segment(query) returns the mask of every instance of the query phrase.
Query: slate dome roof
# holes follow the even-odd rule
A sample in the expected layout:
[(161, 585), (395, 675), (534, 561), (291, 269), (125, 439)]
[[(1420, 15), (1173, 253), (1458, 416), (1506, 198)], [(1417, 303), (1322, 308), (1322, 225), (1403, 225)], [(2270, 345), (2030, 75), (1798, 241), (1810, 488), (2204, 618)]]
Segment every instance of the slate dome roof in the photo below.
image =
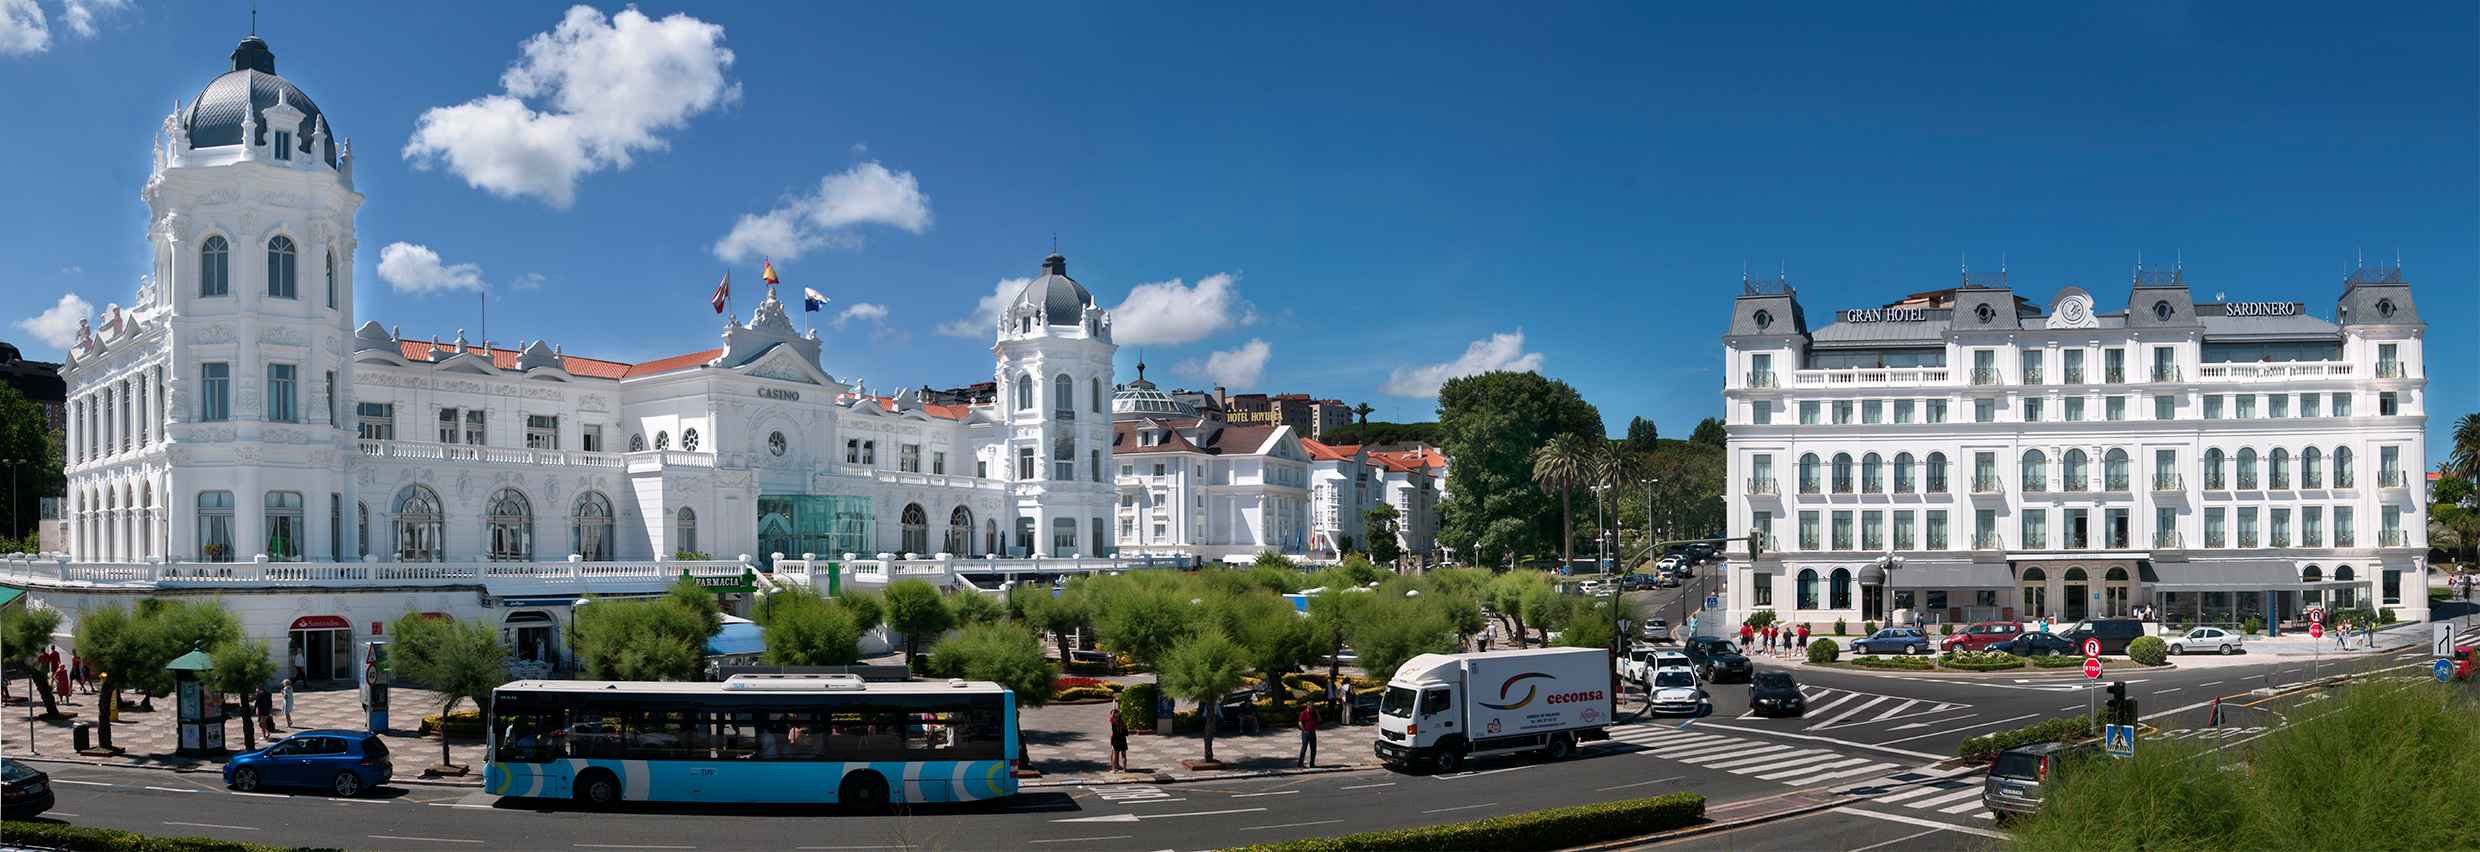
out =
[[(258, 136), (251, 144), (266, 144), (270, 129), (263, 114), (280, 100), (304, 114), (299, 127), (292, 128), (296, 145), (307, 145), (312, 130), (322, 122), (322, 112), (306, 93), (275, 73), (275, 57), (265, 41), (254, 35), (243, 39), (232, 54), (232, 70), (209, 82), (184, 115), (192, 149), (241, 145), (245, 110), (258, 124)], [(330, 167), (336, 165), (337, 149), (332, 127), (319, 138), (320, 156)]]
[(1066, 274), (1066, 260), (1055, 252), (1044, 259), (1042, 276), (1029, 283), (1019, 294), (1013, 303), (1018, 306), (1035, 306), (1044, 311), (1048, 324), (1073, 325), (1082, 323), (1084, 309), (1093, 305), (1094, 301), (1089, 291)]

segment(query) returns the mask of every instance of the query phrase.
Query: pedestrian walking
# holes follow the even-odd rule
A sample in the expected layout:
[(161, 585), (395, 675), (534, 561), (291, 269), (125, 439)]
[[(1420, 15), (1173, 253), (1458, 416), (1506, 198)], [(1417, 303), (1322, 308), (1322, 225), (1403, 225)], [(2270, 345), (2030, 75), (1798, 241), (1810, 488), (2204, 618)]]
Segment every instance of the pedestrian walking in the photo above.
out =
[(74, 688), (78, 688), (82, 691), (87, 682), (88, 674), (81, 655), (72, 654), (71, 679)]
[(1740, 643), (1744, 648), (1752, 643), (1754, 631), (1751, 625), (1745, 622), (1740, 625), (1738, 633), (1740, 639)]
[(1315, 705), (1304, 705), (1298, 717), (1298, 722), (1301, 738), (1300, 750), (1296, 762), (1297, 767), (1307, 768), (1314, 767), (1316, 762), (1318, 717)]
[(292, 716), (295, 708), (295, 683), (292, 679), (288, 678), (282, 682), (284, 724), (287, 729), (293, 728), (294, 724)]
[(1354, 689), (1353, 683), (1347, 677), (1339, 679), (1339, 687), (1341, 694), (1341, 704), (1339, 712), (1340, 723), (1347, 726), (1352, 724)]
[(1806, 623), (1802, 623), (1797, 630), (1797, 635), (1798, 647), (1803, 650), (1808, 646), (1810, 637), (1810, 628)]
[(307, 674), (306, 667), (306, 658), (300, 646), (295, 646), (292, 650), (290, 661), (294, 678), (306, 679)]
[(1128, 742), (1128, 728), (1119, 710), (1115, 705), (1108, 715), (1108, 735), (1111, 752), (1110, 768), (1115, 771), (1126, 771), (1126, 753)]
[(267, 689), (262, 685), (257, 690), (255, 696), (255, 709), (263, 733), (269, 736), (273, 736), (275, 732), (272, 699)]

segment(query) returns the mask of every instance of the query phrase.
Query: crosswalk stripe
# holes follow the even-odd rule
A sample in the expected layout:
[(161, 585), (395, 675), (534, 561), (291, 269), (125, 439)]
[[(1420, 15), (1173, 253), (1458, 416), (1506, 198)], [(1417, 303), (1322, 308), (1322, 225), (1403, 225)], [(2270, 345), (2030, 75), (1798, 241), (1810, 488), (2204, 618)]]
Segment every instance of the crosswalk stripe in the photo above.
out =
[(1729, 770), (1737, 774), (1750, 774), (1771, 772), (1797, 766), (1805, 769), (1810, 765), (1840, 759), (1840, 755), (1830, 752), (1801, 756), (1737, 768)]
[(1832, 707), (1858, 697), (1859, 693), (1847, 692), (1821, 704), (1807, 708), (1806, 712), (1811, 715), (1819, 714)]
[(1982, 799), (1976, 797), (1964, 802), (1941, 809), (1940, 813), (1958, 814), (1984, 807)]
[(1983, 790), (1977, 786), (1971, 786), (1962, 789), (1950, 790), (1941, 795), (1905, 803), (1908, 808), (1926, 808), (1954, 802), (1969, 797), (1979, 797)]
[(1940, 792), (1942, 788), (1927, 786), (1925, 785), (1888, 794), (1871, 797), (1869, 801), (1880, 803), (1891, 803), (1922, 796), (1928, 794)]
[(1808, 730), (1821, 730), (1831, 728), (1846, 719), (1865, 711), (1873, 706), (1891, 699), (1891, 696), (1876, 696), (1870, 700), (1850, 709), (1823, 722), (1813, 724), (1808, 726)]
[(1710, 736), (1700, 731), (1683, 731), (1673, 727), (1657, 727), (1659, 728), (1642, 729), (1631, 733), (1627, 738), (1637, 742), (1656, 742), (1670, 740), (1682, 740)]
[(1700, 764), (1709, 769), (1725, 769), (1765, 762), (1784, 760), (1818, 753), (1814, 749), (1798, 749), (1796, 750), (1761, 756), (1750, 756), (1756, 752), (1751, 752), (1715, 762)]
[[(1866, 758), (1849, 758), (1831, 762), (1815, 764), (1799, 768), (1758, 775), (1759, 780), (1773, 781), (1802, 775), (1810, 775), (1854, 766), (1871, 762)], [(1805, 780), (1788, 782), (1796, 786), (1809, 782)]]
[(1680, 748), (1696, 745), (1717, 745), (1739, 741), (1734, 738), (1715, 736), (1700, 736), (1692, 738), (1684, 738), (1653, 743), (1639, 743), (1650, 750), (1660, 750)]
[(1729, 748), (1701, 753), (1675, 756), (1670, 759), (1680, 762), (1702, 766), (1712, 762), (1733, 761), (1740, 757), (1790, 750), (1788, 745), (1775, 745), (1755, 748)]
[(1832, 772), (1791, 782), (1796, 787), (1820, 782), (1881, 773), (1900, 768), (1900, 764), (1879, 762), (1850, 769)]
[(1921, 703), (1918, 699), (1907, 699), (1901, 704), (1869, 720), (1871, 723), (1883, 721), (1896, 717), (1905, 711)]
[(1747, 742), (1731, 738), (1717, 738), (1689, 745), (1656, 748), (1646, 752), (1655, 756), (1666, 757), (1683, 754), (1698, 753), (1714, 750), (1744, 747)]

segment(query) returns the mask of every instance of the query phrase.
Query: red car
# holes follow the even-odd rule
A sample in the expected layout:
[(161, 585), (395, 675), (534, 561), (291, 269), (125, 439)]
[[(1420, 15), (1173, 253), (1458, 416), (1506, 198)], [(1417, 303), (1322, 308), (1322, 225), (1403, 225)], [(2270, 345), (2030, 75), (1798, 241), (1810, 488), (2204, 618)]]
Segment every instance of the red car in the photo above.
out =
[(2468, 681), (2474, 677), (2476, 665), (2480, 665), (2480, 647), (2466, 645), (2457, 647), (2454, 657), (2452, 677), (2456, 680)]
[(1961, 651), (1983, 651), (1993, 645), (2013, 640), (2024, 632), (2021, 623), (2009, 621), (1985, 621), (1974, 623), (1944, 640), (1942, 650), (1949, 653)]

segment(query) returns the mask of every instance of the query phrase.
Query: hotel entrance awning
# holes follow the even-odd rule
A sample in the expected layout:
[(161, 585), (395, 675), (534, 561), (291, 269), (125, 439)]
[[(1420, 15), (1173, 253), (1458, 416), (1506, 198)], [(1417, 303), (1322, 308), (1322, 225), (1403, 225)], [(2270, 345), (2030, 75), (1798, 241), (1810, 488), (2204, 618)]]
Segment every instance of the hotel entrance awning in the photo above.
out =
[(1967, 589), (2012, 589), (2016, 584), (2015, 576), (2006, 564), (1996, 562), (1954, 561), (1940, 560), (1935, 562), (1923, 561), (1909, 561), (1901, 568), (1891, 572), (1891, 587), (1898, 590), (1907, 589), (1956, 590)]
[(2161, 577), (2159, 582), (2151, 583), (2149, 588), (2158, 592), (2255, 591), (2320, 587), (2326, 584), (2308, 584), (2301, 581), (2297, 567), (2292, 562), (2275, 560), (2192, 562), (2171, 567), (2155, 566)]

